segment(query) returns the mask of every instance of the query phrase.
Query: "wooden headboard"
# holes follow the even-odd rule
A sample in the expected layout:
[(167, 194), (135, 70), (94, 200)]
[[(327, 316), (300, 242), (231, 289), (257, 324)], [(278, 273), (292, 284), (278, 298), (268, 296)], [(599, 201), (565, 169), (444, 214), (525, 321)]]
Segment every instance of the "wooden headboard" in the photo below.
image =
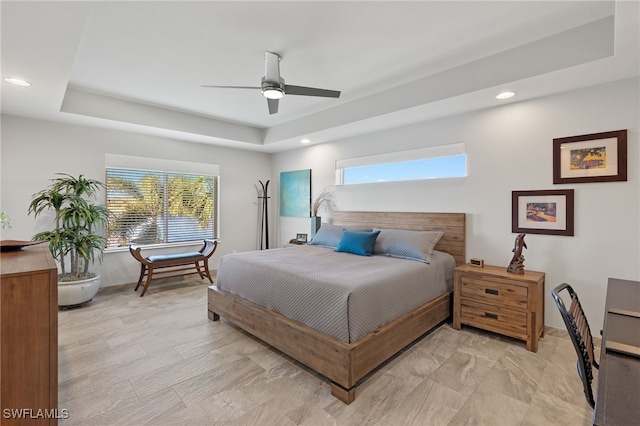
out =
[(466, 232), (465, 228), (466, 218), (465, 213), (440, 213), (418, 212), (371, 212), (349, 211), (333, 211), (332, 224), (340, 226), (364, 226), (373, 228), (402, 229), (424, 231), (442, 231), (443, 235), (434, 249), (452, 254), (456, 261), (456, 265), (466, 264)]

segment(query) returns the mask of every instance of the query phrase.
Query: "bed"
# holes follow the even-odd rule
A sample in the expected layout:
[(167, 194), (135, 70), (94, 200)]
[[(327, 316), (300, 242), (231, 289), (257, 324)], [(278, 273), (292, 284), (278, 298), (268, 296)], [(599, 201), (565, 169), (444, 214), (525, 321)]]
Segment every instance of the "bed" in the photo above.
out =
[[(391, 268), (403, 263), (410, 274), (423, 274), (425, 270), (437, 270), (437, 261), (441, 258), (455, 266), (465, 263), (465, 213), (359, 212), (338, 211), (333, 214), (332, 224), (346, 229), (440, 231), (442, 235), (435, 245), (430, 264), (427, 268), (419, 262), (380, 256), (367, 257), (341, 253), (321, 247), (279, 249), (226, 256), (221, 259), (218, 272), (219, 281), (208, 289), (208, 304), (209, 318), (214, 321), (222, 317), (331, 380), (331, 394), (348, 405), (355, 399), (355, 388), (359, 381), (386, 360), (451, 316), (451, 287), (441, 289), (418, 302), (415, 296), (391, 298), (397, 281)], [(348, 279), (348, 296), (333, 288), (323, 296), (316, 281), (318, 273), (310, 269), (312, 262), (332, 271), (328, 278), (338, 280), (359, 263), (366, 263), (366, 268), (374, 271), (368, 279), (363, 272), (355, 272), (365, 281), (372, 281), (366, 285), (354, 279)], [(297, 283), (312, 296), (314, 307), (331, 312), (330, 320), (318, 320), (328, 328), (296, 317), (314, 309), (304, 305), (304, 295), (294, 288), (288, 292), (293, 303), (277, 305), (284, 297), (270, 297), (283, 282)], [(282, 263), (278, 256), (292, 257), (299, 270), (279, 275), (271, 275), (272, 265)], [(365, 325), (339, 318), (349, 313), (344, 311), (365, 312)], [(348, 308), (324, 308), (333, 305), (332, 299), (348, 299), (351, 304)], [(334, 257), (341, 256), (348, 261), (343, 265), (328, 268)], [(410, 288), (412, 280), (425, 280), (421, 275), (409, 276), (399, 281), (406, 281)], [(245, 257), (257, 258), (255, 266), (242, 266)], [(259, 285), (249, 285), (252, 267), (259, 280)], [(359, 299), (371, 305), (367, 310), (353, 304)], [(399, 305), (401, 314), (393, 313), (387, 308), (392, 305)], [(254, 287), (263, 287), (269, 290), (261, 296)], [(383, 293), (372, 293), (374, 287)], [(313, 261), (305, 264), (305, 256)]]

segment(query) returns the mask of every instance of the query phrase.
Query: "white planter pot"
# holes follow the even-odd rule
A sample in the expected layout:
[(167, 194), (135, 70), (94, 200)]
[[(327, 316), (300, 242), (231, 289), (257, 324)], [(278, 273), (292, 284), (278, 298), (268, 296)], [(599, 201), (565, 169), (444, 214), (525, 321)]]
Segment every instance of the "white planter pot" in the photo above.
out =
[(67, 306), (79, 305), (92, 300), (101, 286), (100, 275), (92, 278), (78, 281), (60, 282), (58, 284), (58, 306), (62, 307)]

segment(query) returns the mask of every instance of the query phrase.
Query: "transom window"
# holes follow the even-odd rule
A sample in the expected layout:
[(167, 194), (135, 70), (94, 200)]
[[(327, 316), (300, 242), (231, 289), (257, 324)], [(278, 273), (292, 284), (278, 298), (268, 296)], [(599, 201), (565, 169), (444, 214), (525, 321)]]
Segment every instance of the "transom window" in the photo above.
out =
[(458, 143), (449, 145), (438, 146), (420, 149), (396, 152), (336, 161), (336, 184), (352, 184), (395, 181), (429, 179), (460, 177), (467, 176), (465, 143)]

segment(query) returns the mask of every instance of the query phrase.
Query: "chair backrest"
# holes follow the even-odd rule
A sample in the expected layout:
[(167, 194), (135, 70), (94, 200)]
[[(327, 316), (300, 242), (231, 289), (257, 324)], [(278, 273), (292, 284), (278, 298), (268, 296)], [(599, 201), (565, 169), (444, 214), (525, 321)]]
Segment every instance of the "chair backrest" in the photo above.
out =
[[(569, 284), (564, 283), (552, 290), (552, 294), (558, 308), (565, 324), (574, 347), (578, 356), (577, 369), (583, 384), (585, 396), (589, 404), (594, 407), (595, 403), (593, 394), (592, 385), (593, 378), (592, 367), (599, 368), (599, 366), (595, 359), (594, 350), (591, 331), (578, 297), (574, 290)], [(571, 301), (569, 308), (567, 310), (559, 293), (565, 290), (568, 294)]]

